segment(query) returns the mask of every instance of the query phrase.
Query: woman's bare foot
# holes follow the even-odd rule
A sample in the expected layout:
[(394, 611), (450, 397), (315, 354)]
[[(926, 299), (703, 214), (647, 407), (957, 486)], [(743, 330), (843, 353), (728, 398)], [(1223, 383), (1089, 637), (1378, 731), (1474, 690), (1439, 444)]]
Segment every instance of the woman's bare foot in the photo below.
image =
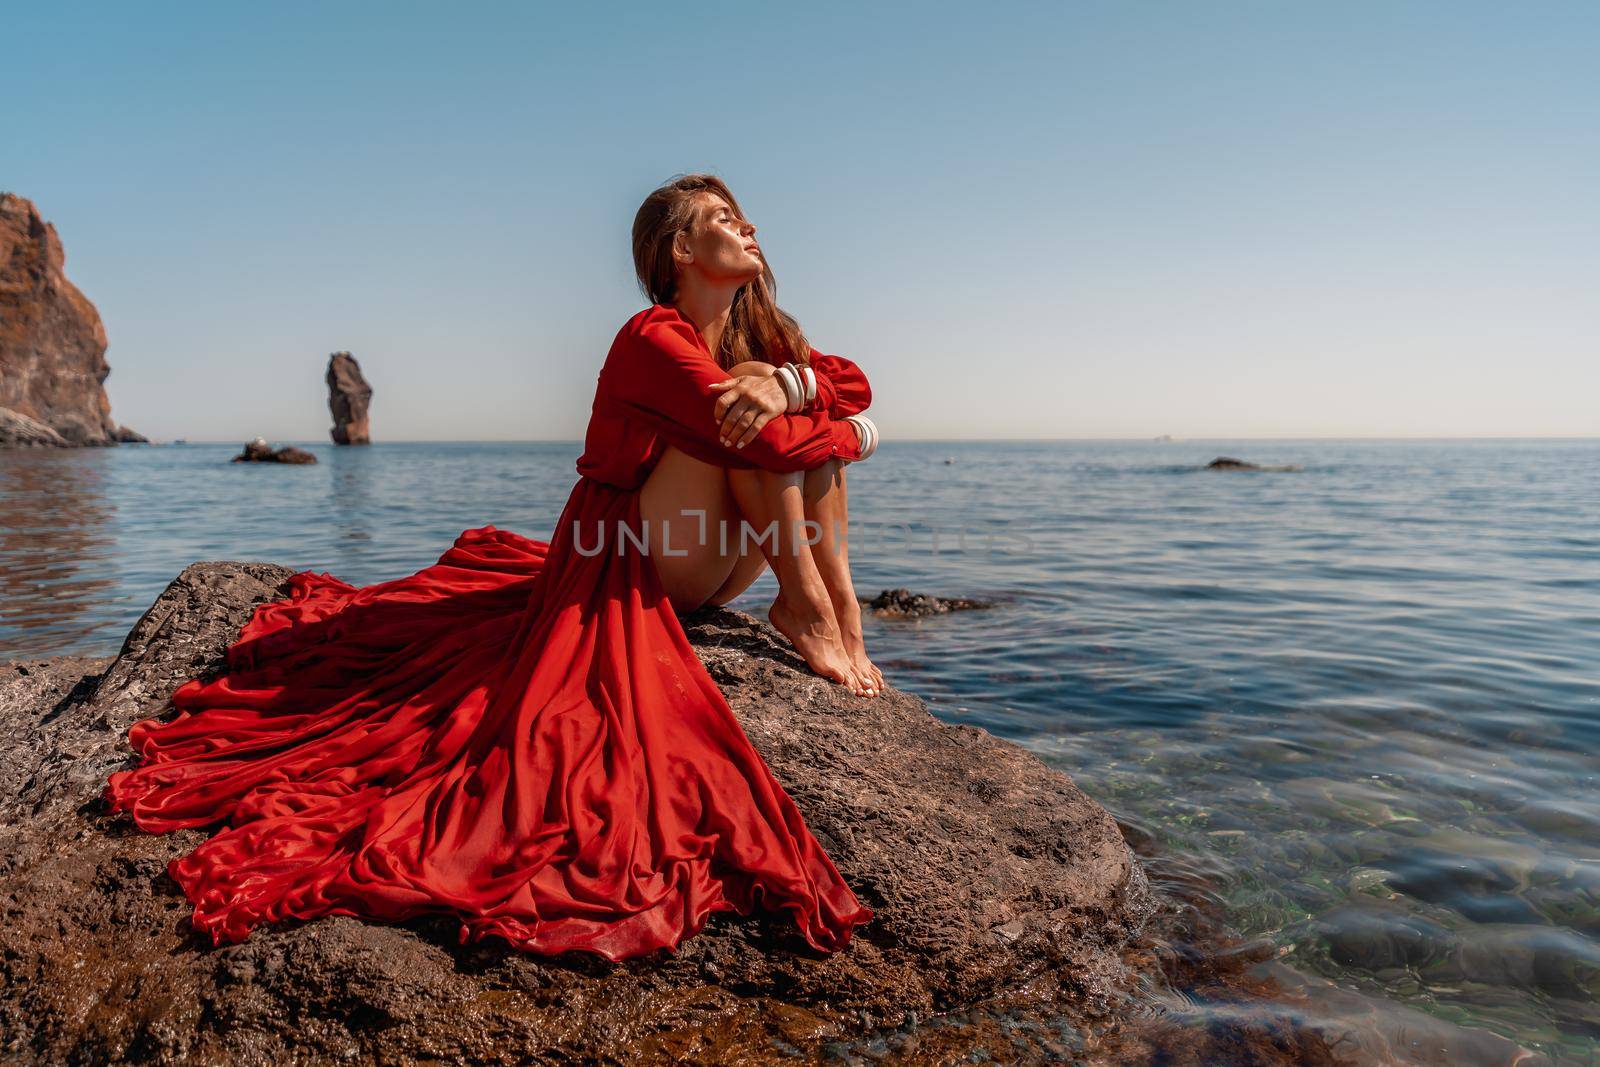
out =
[[(838, 627), (829, 607), (818, 609), (808, 604), (797, 607), (789, 603), (780, 593), (768, 610), (768, 617), (773, 626), (786, 636), (814, 673), (844, 685), (857, 695), (866, 695), (866, 684), (857, 671), (853, 659), (844, 649)], [(824, 596), (822, 605), (829, 604)]]
[(885, 683), (881, 672), (867, 656), (862, 630), (860, 605), (854, 598), (852, 593), (848, 603), (834, 603), (836, 620), (841, 634), (843, 648), (850, 658), (858, 676), (870, 686), (872, 690), (865, 695), (878, 695), (884, 691)]

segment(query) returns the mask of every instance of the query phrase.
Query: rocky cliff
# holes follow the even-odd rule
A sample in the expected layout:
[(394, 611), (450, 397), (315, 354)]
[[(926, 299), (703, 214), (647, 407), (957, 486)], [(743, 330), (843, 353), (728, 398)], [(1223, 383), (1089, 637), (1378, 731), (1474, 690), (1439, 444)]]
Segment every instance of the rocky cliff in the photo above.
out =
[(1145, 875), (1110, 814), (1024, 749), (973, 727), (940, 723), (916, 697), (893, 690), (872, 701), (811, 675), (772, 629), (741, 613), (714, 608), (686, 620), (692, 641), (750, 736), (860, 898), (877, 913), (846, 949), (827, 957), (810, 950), (781, 915), (721, 913), (676, 951), (615, 965), (580, 953), (538, 958), (492, 942), (461, 947), (448, 920), (389, 926), (342, 917), (259, 930), (244, 944), (213, 948), (190, 931), (188, 903), (165, 873), (166, 864), (204, 839), (197, 831), (149, 836), (106, 814), (97, 796), (107, 773), (127, 763), (127, 725), (162, 711), (182, 680), (214, 670), (255, 603), (280, 594), (289, 569), (265, 564), (212, 563), (189, 566), (134, 627), (117, 658), (35, 660), (0, 667), (0, 1060), (34, 1062), (198, 1059), (205, 1062), (363, 1061), (598, 1062), (681, 1059), (727, 1063), (895, 1044), (896, 1057), (924, 1061), (941, 1039), (929, 1023), (1007, 996), (1087, 1020), (1110, 1013), (1136, 981), (1122, 955), (1155, 908)]
[(109, 445), (124, 441), (144, 441), (142, 436), (117, 424), (110, 416), (110, 404), (103, 383), (110, 371), (105, 356), (107, 336), (95, 307), (64, 275), (64, 250), (53, 226), (42, 219), (33, 202), (10, 193), (0, 193), (0, 447), (39, 445)]

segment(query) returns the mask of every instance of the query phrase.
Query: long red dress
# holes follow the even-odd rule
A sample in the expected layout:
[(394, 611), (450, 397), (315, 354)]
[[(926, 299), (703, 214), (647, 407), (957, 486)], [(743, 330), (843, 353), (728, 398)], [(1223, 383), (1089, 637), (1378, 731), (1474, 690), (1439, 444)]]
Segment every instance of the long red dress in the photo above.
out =
[(259, 605), (227, 653), (227, 673), (211, 681), (189, 680), (174, 693), (175, 718), (137, 722), (128, 735), (142, 765), (110, 775), (105, 798), (147, 832), (221, 825), (220, 832), (168, 867), (194, 905), (193, 924), (218, 943), (243, 940), (260, 922), (341, 914), (391, 922), (432, 912), (458, 916), (463, 942), (493, 934), (534, 953), (587, 950), (617, 961), (669, 947), (701, 930), (713, 911), (787, 908), (807, 942), (822, 952), (840, 949), (873, 913), (860, 904), (750, 741), (686, 639), (647, 552), (639, 550), (639, 488), (667, 443), (729, 466), (797, 470), (860, 456), (854, 427), (839, 420), (870, 401), (868, 381), (850, 361), (812, 351), (818, 381), (813, 410), (776, 417), (741, 451), (719, 445), (709, 384), (726, 378), (693, 325), (672, 307), (655, 305), (633, 316), (619, 332), (601, 371), (576, 484), (548, 544), (490, 526), (465, 530), (437, 563), (411, 575), (358, 589), (326, 573), (297, 572), (284, 599)]

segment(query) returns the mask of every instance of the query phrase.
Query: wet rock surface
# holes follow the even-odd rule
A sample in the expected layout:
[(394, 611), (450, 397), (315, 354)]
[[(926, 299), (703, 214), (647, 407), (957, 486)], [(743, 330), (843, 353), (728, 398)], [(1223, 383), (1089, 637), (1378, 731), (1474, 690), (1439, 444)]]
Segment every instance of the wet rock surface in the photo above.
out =
[(232, 458), (231, 462), (259, 462), (301, 464), (317, 463), (317, 458), (313, 453), (293, 446), (284, 446), (274, 450), (265, 439), (257, 438), (245, 445), (241, 454)]
[(0, 447), (102, 446), (145, 439), (112, 419), (104, 382), (111, 370), (105, 358), (108, 341), (104, 325), (92, 302), (65, 277), (63, 247), (54, 226), (43, 219), (33, 202), (11, 193), (0, 193)]
[(903, 617), (918, 617), (942, 614), (960, 610), (986, 609), (994, 606), (993, 602), (968, 598), (948, 598), (913, 592), (904, 588), (884, 589), (876, 596), (863, 601), (864, 606), (880, 615)]
[(331, 355), (325, 379), (329, 389), (329, 404), (334, 424), (330, 430), (330, 436), (335, 444), (369, 444), (371, 440), (368, 414), (372, 388), (364, 377), (356, 360), (350, 352), (336, 352)]
[(0, 1058), (13, 1062), (192, 1058), (209, 1062), (465, 1060), (471, 1062), (759, 1061), (854, 1043), (897, 1059), (938, 1060), (945, 1037), (904, 1028), (1004, 996), (1046, 1003), (1085, 1021), (1113, 1012), (1137, 978), (1123, 957), (1156, 907), (1144, 873), (1109, 813), (1027, 751), (971, 726), (941, 724), (916, 697), (894, 690), (867, 700), (812, 675), (776, 632), (742, 613), (712, 608), (684, 620), (692, 641), (749, 735), (860, 898), (877, 912), (846, 949), (826, 957), (809, 949), (782, 915), (721, 913), (676, 951), (616, 964), (583, 954), (535, 957), (492, 942), (458, 946), (453, 921), (432, 919), (393, 927), (344, 917), (258, 929), (245, 944), (212, 948), (189, 929), (189, 905), (164, 868), (205, 838), (199, 831), (150, 836), (105, 813), (98, 796), (106, 775), (130, 759), (123, 735), (133, 721), (163, 712), (177, 685), (221, 668), (225, 648), (256, 604), (280, 594), (290, 569), (266, 564), (208, 563), (191, 566), (161, 594), (113, 659), (58, 658), (0, 665), (0, 883)]

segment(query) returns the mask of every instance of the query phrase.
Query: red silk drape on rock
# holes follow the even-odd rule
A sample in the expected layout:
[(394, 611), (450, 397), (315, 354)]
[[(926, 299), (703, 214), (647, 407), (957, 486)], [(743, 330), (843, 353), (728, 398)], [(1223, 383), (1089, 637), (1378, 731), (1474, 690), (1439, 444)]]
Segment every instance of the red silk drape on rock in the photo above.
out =
[(873, 913), (859, 903), (747, 737), (689, 643), (640, 541), (638, 490), (666, 443), (727, 465), (797, 471), (858, 454), (854, 429), (836, 419), (867, 407), (871, 389), (851, 362), (812, 351), (819, 382), (815, 410), (777, 417), (742, 451), (718, 444), (710, 383), (726, 378), (693, 326), (673, 308), (655, 304), (623, 325), (601, 371), (577, 482), (548, 543), (489, 526), (465, 530), (435, 564), (409, 576), (358, 588), (325, 573), (297, 572), (284, 599), (259, 605), (230, 647), (221, 677), (189, 680), (171, 698), (178, 715), (136, 723), (128, 736), (142, 763), (109, 777), (105, 798), (147, 832), (219, 826), (219, 832), (168, 868), (194, 905), (193, 924), (218, 943), (241, 940), (260, 922), (341, 914), (390, 921), (439, 912), (459, 918), (463, 942), (493, 934), (534, 953), (586, 950), (617, 960), (675, 946), (720, 910), (787, 909), (807, 943), (822, 951), (838, 950)]

